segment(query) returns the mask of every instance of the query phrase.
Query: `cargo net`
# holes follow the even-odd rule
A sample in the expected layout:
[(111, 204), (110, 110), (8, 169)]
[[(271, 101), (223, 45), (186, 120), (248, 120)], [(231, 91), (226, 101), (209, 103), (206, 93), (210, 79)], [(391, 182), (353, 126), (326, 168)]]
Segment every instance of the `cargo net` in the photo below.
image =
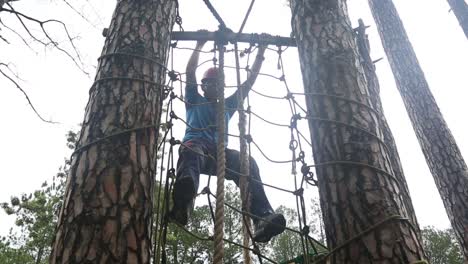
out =
[[(244, 115), (248, 118), (239, 118), (240, 122), (239, 127), (246, 126), (246, 133), (242, 135), (228, 134), (227, 137), (245, 140), (248, 146), (243, 154), (250, 158), (252, 146), (267, 160), (272, 163), (291, 164), (291, 177), (283, 176), (284, 181), (294, 179), (294, 189), (290, 190), (252, 179), (247, 175), (235, 172), (249, 182), (255, 181), (267, 188), (272, 188), (290, 194), (296, 203), (296, 216), (298, 229), (294, 229), (287, 226), (285, 232), (291, 232), (300, 237), (300, 244), (294, 246), (302, 248), (302, 255), (297, 263), (313, 263), (311, 258), (315, 259), (327, 251), (325, 246), (317, 240), (311, 237), (307, 217), (305, 200), (304, 195), (305, 185), (317, 186), (317, 182), (312, 171), (313, 165), (308, 165), (305, 160), (306, 150), (311, 148), (311, 144), (306, 137), (298, 128), (298, 122), (308, 119), (307, 110), (297, 101), (296, 96), (306, 96), (302, 93), (292, 92), (288, 85), (283, 66), (283, 53), (287, 48), (277, 47), (277, 49), (267, 48), (267, 53), (276, 52), (278, 71), (277, 76), (271, 74), (259, 73), (259, 78), (270, 78), (278, 81), (278, 87), (283, 89), (285, 96), (272, 96), (256, 90), (254, 85), (249, 91), (267, 100), (271, 100), (270, 104), (274, 105), (281, 101), (289, 105), (291, 116), (289, 124), (275, 122), (252, 110), (250, 96), (246, 95), (246, 108), (228, 109), (237, 111), (240, 115)], [(178, 72), (173, 69), (167, 69), (169, 79), (165, 87), (165, 116), (161, 123), (163, 130), (158, 148), (160, 155), (158, 172), (159, 176), (156, 185), (155, 200), (154, 239), (155, 263), (166, 263), (167, 259), (166, 250), (169, 219), (168, 214), (171, 207), (171, 194), (176, 174), (174, 155), (174, 150), (178, 144), (190, 149), (190, 147), (174, 136), (175, 124), (181, 122), (189, 126), (184, 117), (177, 112), (173, 104), (177, 101), (193, 106), (198, 105), (185, 101), (182, 93), (183, 87), (188, 84), (184, 80), (185, 73)], [(266, 153), (250, 133), (253, 118), (257, 121), (264, 122), (276, 128), (289, 130), (289, 148), (292, 157), (288, 160), (275, 160)], [(253, 231), (247, 223), (249, 218), (254, 219), (258, 217), (234, 204), (225, 203), (225, 206), (237, 213), (241, 217), (248, 230), (245, 235), (249, 236), (250, 243), (243, 244), (223, 238), (224, 242), (233, 245), (238, 246), (254, 254), (259, 263), (282, 263), (274, 260), (261, 250), (262, 246), (257, 245), (252, 238)], [(240, 52), (237, 47), (231, 50), (221, 47), (224, 53), (232, 53), (236, 56), (241, 57), (247, 62), (244, 67), (225, 65), (220, 65), (219, 54), (219, 49), (205, 50), (198, 50), (198, 52), (214, 54), (211, 59), (201, 62), (198, 67), (208, 63), (212, 64), (220, 69), (234, 69), (239, 76), (241, 70), (249, 71), (250, 55), (255, 52), (256, 46), (252, 44)], [(218, 196), (210, 190), (210, 186), (212, 175), (208, 175), (207, 184), (197, 196), (206, 196), (213, 225), (216, 218), (213, 203)], [(204, 241), (214, 241), (214, 236), (203, 237), (197, 231), (174, 223), (176, 227), (196, 239)], [(177, 42), (171, 44), (170, 61), (173, 66), (174, 50), (181, 49), (195, 50), (188, 48), (177, 48)], [(238, 85), (228, 84), (224, 86), (226, 90), (238, 88)], [(207, 127), (194, 129), (205, 130), (213, 128)]]
[[(163, 132), (158, 143), (158, 152), (160, 156), (157, 166), (158, 177), (154, 194), (154, 207), (155, 212), (153, 222), (154, 256), (153, 263), (170, 263), (167, 255), (168, 237), (168, 228), (174, 228), (172, 235), (187, 235), (198, 241), (212, 242), (212, 247), (205, 250), (214, 252), (206, 252), (205, 260), (215, 263), (223, 263), (224, 253), (224, 243), (241, 248), (243, 252), (243, 263), (311, 263), (324, 260), (328, 249), (320, 242), (311, 237), (307, 217), (304, 193), (306, 185), (316, 186), (317, 182), (312, 171), (314, 165), (308, 165), (305, 160), (305, 146), (310, 149), (311, 144), (298, 128), (299, 121), (308, 119), (307, 110), (296, 100), (296, 96), (305, 96), (306, 94), (291, 91), (286, 80), (283, 64), (283, 53), (288, 47), (267, 48), (267, 52), (274, 52), (277, 57), (278, 75), (259, 73), (259, 78), (269, 78), (277, 80), (280, 87), (284, 88), (284, 96), (273, 96), (254, 89), (255, 85), (249, 89), (251, 93), (270, 101), (281, 101), (289, 105), (291, 115), (289, 124), (276, 122), (252, 111), (249, 94), (244, 95), (247, 107), (245, 110), (241, 92), (237, 109), (224, 109), (224, 90), (240, 88), (241, 70), (249, 72), (250, 55), (257, 49), (256, 43), (261, 42), (263, 35), (251, 34), (250, 46), (240, 51), (236, 42), (231, 50), (226, 48), (227, 41), (215, 40), (214, 48), (210, 50), (198, 50), (178, 46), (178, 42), (172, 42), (169, 61), (171, 66), (166, 68), (169, 79), (165, 87), (165, 116), (161, 123)], [(294, 188), (290, 190), (255, 180), (247, 173), (235, 172), (240, 178), (241, 205), (224, 202), (224, 175), (220, 178), (219, 174), (227, 170), (224, 158), (217, 157), (218, 175), (217, 190), (214, 194), (210, 188), (212, 175), (208, 175), (207, 184), (197, 196), (205, 195), (214, 231), (208, 235), (198, 232), (197, 227), (189, 224), (188, 227), (175, 223), (169, 226), (171, 221), (168, 215), (171, 208), (171, 194), (176, 178), (174, 151), (178, 144), (190, 149), (192, 148), (175, 137), (174, 129), (176, 124), (181, 122), (190, 127), (174, 106), (176, 100), (192, 107), (198, 105), (184, 101), (183, 88), (187, 84), (184, 78), (185, 73), (174, 70), (174, 51), (183, 49), (213, 55), (211, 59), (201, 62), (198, 67), (211, 62), (224, 75), (225, 70), (231, 69), (236, 71), (237, 84), (224, 84), (223, 76), (223, 90), (218, 100), (217, 120), (223, 119), (225, 110), (235, 110), (239, 115), (239, 134), (227, 134), (231, 138), (238, 138), (241, 146), (240, 160), (250, 160), (252, 146), (256, 148), (263, 157), (271, 163), (290, 164)], [(267, 188), (271, 188), (290, 194), (296, 205), (295, 219), (297, 219), (296, 229), (286, 226), (285, 232), (290, 232), (299, 237), (300, 244), (293, 246), (300, 247), (302, 255), (292, 260), (283, 259), (275, 261), (269, 254), (268, 249), (254, 241), (251, 220), (261, 218), (248, 212), (248, 184), (254, 181)], [(275, 160), (269, 156), (250, 134), (252, 119), (256, 119), (278, 128), (290, 130), (289, 148), (291, 155), (290, 160)], [(223, 237), (224, 222), (224, 206), (235, 212), (242, 222), (244, 238), (242, 244), (237, 241)], [(228, 31), (225, 23), (208, 0), (203, 0), (219, 23), (220, 33)], [(224, 54), (234, 53), (235, 65), (224, 65)], [(238, 34), (242, 33), (254, 2), (253, 0), (246, 14)], [(176, 22), (183, 32), (182, 19), (177, 15)], [(226, 147), (223, 142), (218, 142), (218, 153)], [(198, 130), (209, 130), (213, 127), (191, 128)], [(244, 165), (241, 171), (248, 171), (249, 165)], [(245, 66), (240, 66), (241, 57), (245, 62)], [(251, 259), (251, 254), (256, 255), (255, 259)], [(238, 254), (237, 261), (242, 258)], [(199, 155), (204, 155), (195, 151)]]

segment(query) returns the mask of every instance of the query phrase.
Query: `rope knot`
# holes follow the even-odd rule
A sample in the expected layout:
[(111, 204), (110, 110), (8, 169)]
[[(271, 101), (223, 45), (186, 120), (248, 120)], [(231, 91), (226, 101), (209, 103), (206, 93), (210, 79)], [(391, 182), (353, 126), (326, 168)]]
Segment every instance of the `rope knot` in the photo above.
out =
[(177, 95), (173, 92), (171, 92), (170, 97), (171, 100), (175, 99), (176, 97), (177, 99)]
[(252, 251), (255, 255), (260, 255), (261, 253), (259, 247), (255, 244), (254, 243), (254, 247)]
[(178, 119), (179, 119), (177, 115), (176, 115), (174, 111), (171, 111), (170, 113), (170, 117), (177, 120)]
[(303, 188), (299, 188), (301, 189), (298, 189), (292, 193), (295, 195), (298, 196), (303, 196), (304, 190)]
[(246, 134), (244, 137), (244, 138), (247, 142), (248, 143), (250, 144), (253, 140), (252, 136), (250, 134)]
[(171, 145), (172, 146), (176, 145), (181, 144), (181, 141), (180, 140), (176, 140), (173, 136), (169, 141), (169, 142)]
[(205, 187), (204, 187), (201, 193), (202, 194), (211, 194), (211, 191), (209, 187), (207, 186)]
[(301, 231), (302, 234), (304, 235), (308, 235), (310, 231), (310, 227), (306, 225), (305, 225)]
[(174, 168), (170, 168), (172, 169), (169, 169), (167, 173), (170, 178), (174, 179), (176, 178), (175, 175), (176, 177), (175, 173), (175, 169)]
[(178, 75), (174, 70), (172, 70), (168, 72), (168, 77), (169, 75), (170, 80), (174, 82), (179, 80)]
[(167, 122), (163, 124), (163, 128), (164, 130), (168, 130), (172, 128), (173, 127), (173, 123), (170, 121)]

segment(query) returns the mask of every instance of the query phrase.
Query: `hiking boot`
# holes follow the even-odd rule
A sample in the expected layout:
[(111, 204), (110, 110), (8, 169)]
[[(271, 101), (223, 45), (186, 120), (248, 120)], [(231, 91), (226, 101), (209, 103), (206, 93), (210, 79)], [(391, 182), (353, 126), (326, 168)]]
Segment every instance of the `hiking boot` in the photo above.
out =
[(169, 214), (169, 218), (175, 222), (183, 226), (187, 225), (190, 216), (193, 209), (194, 199), (196, 192), (193, 179), (190, 177), (184, 177), (176, 180), (174, 187), (173, 196), (174, 205)]
[(255, 230), (253, 238), (255, 242), (259, 242), (264, 243), (269, 242), (271, 238), (282, 233), (285, 229), (286, 225), (286, 221), (283, 215), (272, 212), (261, 218), (260, 220), (259, 218), (254, 225)]

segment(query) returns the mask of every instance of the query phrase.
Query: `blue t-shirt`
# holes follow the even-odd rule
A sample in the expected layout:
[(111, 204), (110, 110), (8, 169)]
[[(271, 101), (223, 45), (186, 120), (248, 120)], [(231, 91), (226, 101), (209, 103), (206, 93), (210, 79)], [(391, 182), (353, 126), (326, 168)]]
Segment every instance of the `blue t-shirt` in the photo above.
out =
[[(197, 92), (197, 85), (190, 84), (187, 85), (185, 90), (186, 92), (185, 96), (186, 104), (186, 120), (188, 124), (185, 133), (183, 140), (185, 142), (197, 138), (204, 139), (215, 144), (217, 143), (218, 135), (217, 131), (216, 102), (211, 102)], [(227, 143), (228, 135), (227, 137), (228, 129), (228, 122), (235, 112), (237, 108), (237, 92), (225, 99), (225, 135), (226, 133), (225, 142)]]

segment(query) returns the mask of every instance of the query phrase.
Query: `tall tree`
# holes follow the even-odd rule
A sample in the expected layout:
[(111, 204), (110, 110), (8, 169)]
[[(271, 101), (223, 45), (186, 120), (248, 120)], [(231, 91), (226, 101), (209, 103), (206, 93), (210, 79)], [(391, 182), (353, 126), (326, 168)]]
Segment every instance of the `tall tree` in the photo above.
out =
[(468, 38), (468, 5), (465, 0), (448, 0), (448, 2), (453, 12), (458, 20), (460, 25), (462, 28), (464, 32), (466, 37)]
[(468, 262), (468, 169), (453, 136), (448, 127), (429, 88), (428, 84), (395, 6), (391, 0), (369, 0), (370, 5), (382, 42), (396, 81), (398, 89), (402, 97), (419, 142), (442, 199), (453, 228), (463, 249), (466, 261)]
[(370, 46), (367, 34), (365, 33), (366, 27), (360, 18), (358, 28), (356, 28), (358, 50), (360, 55), (361, 61), (367, 81), (370, 99), (374, 108), (378, 113), (382, 126), (383, 140), (389, 151), (394, 174), (401, 184), (401, 194), (403, 195), (407, 210), (407, 217), (411, 220), (420, 237), (420, 230), (410, 195), (400, 158), (394, 138), (385, 116), (380, 95), (380, 84), (376, 72), (376, 68), (370, 54)]
[(424, 258), (422, 246), (407, 217), (408, 209), (400, 193), (403, 188), (402, 183), (394, 176), (390, 155), (383, 142), (382, 125), (377, 112), (372, 106), (365, 76), (360, 63), (353, 30), (350, 23), (345, 0), (292, 0), (291, 5), (293, 13), (292, 29), (296, 36), (305, 90), (309, 124), (311, 131), (314, 157), (328, 246), (331, 251), (329, 263), (406, 263), (412, 263)]
[(117, 4), (100, 59), (94, 84), (91, 88), (80, 137), (71, 162), (70, 172), (51, 256), (51, 263), (149, 263), (151, 256), (151, 235), (152, 191), (154, 168), (157, 156), (156, 145), (160, 118), (167, 51), (175, 15), (176, 0), (120, 0)]

